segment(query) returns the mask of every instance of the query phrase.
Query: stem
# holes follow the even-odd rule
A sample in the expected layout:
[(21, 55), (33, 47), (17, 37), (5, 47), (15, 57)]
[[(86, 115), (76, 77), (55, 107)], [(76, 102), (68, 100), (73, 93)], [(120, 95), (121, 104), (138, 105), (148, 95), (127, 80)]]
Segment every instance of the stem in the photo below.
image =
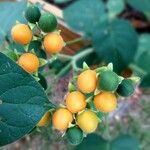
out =
[(72, 58), (73, 57), (65, 54), (60, 53), (56, 55), (58, 56), (58, 58), (66, 60), (71, 60)]
[(67, 71), (68, 70), (71, 68), (71, 63), (67, 63), (69, 64), (65, 66), (59, 73), (58, 75), (57, 73), (56, 79), (58, 79), (62, 77)]
[(143, 75), (146, 75), (147, 73), (147, 72), (143, 70), (143, 69), (138, 66), (134, 64), (130, 64), (129, 67), (130, 68), (135, 71)]
[(73, 60), (78, 60), (85, 56), (86, 56), (93, 52), (95, 50), (93, 48), (89, 48), (87, 49), (86, 49), (80, 52), (73, 56)]
[(108, 140), (109, 142), (111, 139), (109, 127), (109, 116), (107, 115), (105, 116), (105, 120), (106, 128), (105, 133)]
[(66, 42), (66, 45), (70, 45), (84, 40), (84, 38), (83, 37), (79, 37), (79, 38), (74, 39), (70, 41)]
[(49, 71), (45, 71), (41, 74), (45, 77), (46, 77), (50, 75), (52, 72), (53, 74), (52, 70), (47, 70)]
[(93, 52), (95, 50), (93, 48), (89, 48), (85, 50), (80, 52), (81, 53), (77, 53), (77, 54), (73, 56), (72, 61), (72, 65), (74, 70), (76, 71), (80, 71), (82, 69), (76, 66), (78, 65), (76, 63), (77, 61), (85, 56), (86, 56)]
[[(70, 68), (71, 68), (72, 66), (75, 71), (80, 71), (81, 69), (82, 68), (78, 68), (76, 63), (77, 61), (85, 56), (86, 56), (93, 52), (94, 50), (93, 48), (89, 48), (87, 49), (86, 49), (80, 52), (73, 56), (71, 56), (63, 54), (58, 54), (58, 58), (65, 59), (71, 60), (69, 61), (71, 62), (67, 64), (69, 65), (67, 65), (60, 71), (58, 75), (57, 74), (54, 80), (57, 82), (62, 75)], [(43, 73), (44, 78), (45, 77), (49, 76), (52, 72), (53, 71), (49, 70), (48, 71)], [(51, 90), (51, 86), (47, 88), (46, 92), (48, 95)]]

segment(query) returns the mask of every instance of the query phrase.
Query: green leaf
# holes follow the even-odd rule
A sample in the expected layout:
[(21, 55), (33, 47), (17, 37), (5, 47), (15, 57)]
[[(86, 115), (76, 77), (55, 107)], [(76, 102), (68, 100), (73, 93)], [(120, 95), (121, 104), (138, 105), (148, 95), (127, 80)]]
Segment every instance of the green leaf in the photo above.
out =
[(89, 70), (90, 68), (84, 60), (83, 65), (83, 70)]
[(8, 57), (14, 61), (17, 61), (18, 56), (17, 56), (15, 52), (10, 49), (6, 49), (3, 51), (3, 55), (4, 54)]
[(26, 1), (21, 1), (23, 2), (1, 2), (0, 5), (0, 11), (1, 9), (0, 18), (0, 41), (4, 39), (13, 25), (17, 22), (15, 21), (18, 20), (20, 22), (25, 23), (26, 21), (23, 16), (23, 11), (25, 10), (26, 6)]
[[(89, 55), (83, 56), (79, 59), (78, 58), (78, 62), (77, 60), (76, 63), (77, 67), (82, 69), (83, 68), (83, 64), (85, 61), (88, 65), (89, 66), (96, 65), (94, 64), (99, 64), (100, 63), (100, 59), (98, 58), (96, 53), (94, 51), (93, 53), (89, 53)], [(82, 50), (79, 51), (82, 52)]]
[(135, 70), (136, 73), (141, 76), (142, 79), (141, 80), (140, 86), (144, 88), (146, 88), (150, 87), (150, 66), (149, 68), (150, 64), (150, 41), (149, 43), (150, 39), (150, 34), (141, 34), (139, 38), (139, 44), (137, 52), (135, 56), (134, 61), (135, 65), (134, 66), (136, 67)]
[(143, 69), (141, 70), (145, 70), (143, 71), (150, 73), (150, 50), (143, 52), (140, 56), (136, 61), (135, 64), (136, 62), (136, 66), (137, 65), (141, 68)]
[(121, 20), (117, 19), (110, 23), (101, 25), (98, 29), (93, 32), (92, 39), (95, 50), (100, 59), (108, 63), (112, 62), (114, 66), (114, 71), (119, 72), (120, 72), (132, 61), (134, 56), (136, 52), (138, 41), (138, 37), (136, 32), (129, 22), (125, 20)]
[(71, 66), (70, 61), (64, 61), (57, 59), (56, 59), (50, 63), (49, 64), (49, 68), (55, 71), (53, 72), (56, 74), (57, 74), (58, 77), (62, 77), (68, 74), (71, 68)]
[(106, 6), (108, 10), (108, 14), (110, 19), (113, 18), (114, 18), (122, 12), (125, 8), (125, 1), (123, 0), (114, 0), (116, 1), (112, 0), (108, 0), (107, 4), (106, 5)]
[(69, 2), (70, 1), (72, 0), (54, 0), (56, 4), (57, 3), (60, 4)]
[(13, 50), (13, 51), (17, 51), (19, 53), (24, 53), (25, 51), (24, 47), (21, 45), (17, 43), (13, 42), (9, 44), (9, 48)]
[(107, 141), (100, 136), (96, 134), (90, 134), (85, 138), (84, 138), (83, 142), (76, 147), (75, 150), (108, 150), (108, 141)]
[(106, 116), (109, 114), (101, 112), (96, 112), (97, 117), (101, 120), (103, 121), (105, 117)]
[(71, 82), (69, 82), (68, 87), (68, 91), (71, 92), (76, 91), (76, 86)]
[(137, 52), (134, 59), (134, 63), (145, 71), (150, 73), (150, 66), (149, 68), (150, 64), (150, 41), (149, 43), (150, 39), (150, 34), (142, 34), (139, 38), (139, 44)]
[(31, 41), (29, 45), (28, 50), (30, 51), (34, 50), (34, 51), (39, 58), (41, 58), (46, 59), (46, 57), (47, 59), (46, 54), (42, 48), (42, 42), (37, 40), (33, 41)]
[(77, 1), (76, 1), (71, 5), (65, 9), (63, 13), (64, 15), (64, 19), (67, 24), (73, 29), (79, 31), (83, 31), (87, 33), (91, 33), (91, 32), (99, 23), (105, 21), (107, 17), (106, 16), (105, 7), (103, 2), (99, 0), (79, 0)]
[(120, 136), (112, 140), (114, 141), (111, 142), (110, 149), (111, 150), (139, 150), (139, 143), (137, 139), (136, 138), (129, 135), (120, 135)]
[(97, 111), (97, 110), (92, 100), (93, 98), (94, 97), (90, 97), (86, 100), (90, 101), (87, 103), (87, 107), (93, 111)]
[(39, 59), (40, 63), (40, 67), (41, 67), (46, 65), (48, 61), (46, 59), (40, 58)]
[(127, 0), (127, 1), (131, 6), (139, 11), (143, 12), (148, 18), (149, 20), (150, 18), (150, 1), (148, 0)]
[(148, 74), (144, 76), (140, 84), (140, 87), (145, 88), (149, 88), (150, 86), (150, 74)]
[(46, 90), (48, 86), (47, 83), (46, 79), (45, 78), (42, 74), (38, 74), (38, 76), (40, 80), (38, 81), (45, 90)]
[(38, 82), (35, 81), (33, 77), (26, 72), (19, 66), (14, 62), (3, 54), (1, 52), (0, 54), (0, 102), (1, 100), (0, 107), (0, 146), (2, 146), (8, 144), (17, 140), (22, 137), (33, 129), (48, 109), (47, 105), (49, 104), (53, 105), (49, 101), (43, 89)]

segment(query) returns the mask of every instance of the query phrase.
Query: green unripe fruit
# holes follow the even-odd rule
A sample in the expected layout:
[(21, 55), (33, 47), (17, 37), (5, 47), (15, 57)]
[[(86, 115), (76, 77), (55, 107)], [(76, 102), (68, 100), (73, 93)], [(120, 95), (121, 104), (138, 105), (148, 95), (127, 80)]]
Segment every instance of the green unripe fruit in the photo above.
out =
[(134, 92), (134, 87), (132, 81), (128, 79), (124, 79), (120, 85), (118, 86), (117, 93), (121, 96), (126, 97), (131, 96)]
[(55, 16), (51, 13), (46, 13), (42, 15), (41, 16), (39, 20), (38, 24), (40, 28), (43, 32), (50, 32), (54, 31), (57, 27), (57, 20)]
[(40, 11), (38, 7), (34, 5), (27, 7), (26, 11), (25, 12), (25, 18), (31, 23), (35, 23), (39, 21), (41, 15)]
[(99, 82), (99, 89), (105, 91), (115, 91), (117, 88), (119, 84), (119, 79), (118, 75), (114, 72), (110, 70), (106, 71), (105, 71), (100, 74), (98, 78)]
[(75, 145), (77, 145), (81, 143), (83, 139), (83, 133), (81, 129), (77, 127), (72, 127), (68, 129), (66, 133), (67, 138), (70, 144)]

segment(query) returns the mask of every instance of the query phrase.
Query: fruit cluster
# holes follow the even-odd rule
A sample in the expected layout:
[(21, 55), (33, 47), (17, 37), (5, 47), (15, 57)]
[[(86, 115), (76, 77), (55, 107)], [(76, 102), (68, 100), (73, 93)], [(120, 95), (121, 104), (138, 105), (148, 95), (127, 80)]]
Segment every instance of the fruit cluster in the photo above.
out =
[[(92, 70), (84, 63), (83, 70), (77, 77), (73, 77), (69, 84), (68, 89), (68, 93), (64, 99), (64, 104), (55, 110), (46, 112), (37, 125), (37, 126), (41, 127), (47, 125), (52, 114), (52, 123), (54, 128), (65, 133), (68, 139), (71, 144), (76, 145), (80, 143), (85, 135), (94, 132), (97, 128), (98, 124), (102, 121), (100, 116), (115, 110), (117, 106), (117, 96), (127, 97), (133, 94), (134, 90), (133, 80), (129, 79), (125, 79), (122, 77), (117, 75), (113, 70), (112, 64)], [(25, 18), (28, 20), (28, 24), (24, 24), (18, 23), (12, 28), (11, 33), (13, 41), (26, 47), (34, 40), (42, 42), (43, 47), (44, 51), (48, 54), (55, 54), (60, 52), (65, 44), (57, 28), (57, 20), (55, 16), (51, 13), (41, 13), (38, 7), (34, 5), (32, 5), (26, 8), (25, 14)], [(40, 58), (36, 54), (36, 49), (29, 52), (27, 48), (26, 52), (20, 54), (16, 62), (26, 71), (31, 74), (36, 72), (40, 66)]]
[[(52, 113), (52, 123), (55, 129), (65, 132), (68, 139), (71, 144), (75, 145), (80, 144), (85, 134), (94, 132), (97, 128), (98, 124), (102, 121), (99, 117), (99, 113), (104, 114), (111, 112), (115, 110), (117, 106), (117, 97), (121, 96), (122, 97), (127, 97), (133, 94), (134, 88), (133, 81), (130, 79), (124, 79), (123, 77), (119, 76), (114, 72), (112, 68), (112, 64), (107, 65), (109, 66), (101, 67), (92, 71), (87, 65), (83, 70), (78, 76), (73, 78), (70, 82), (68, 87), (69, 93), (65, 96), (64, 101), (64, 105), (57, 109)], [(42, 119), (38, 125), (41, 126), (46, 124), (48, 119), (47, 120), (47, 113), (45, 117), (45, 114)]]
[[(43, 48), (46, 53), (49, 54), (55, 54), (60, 52), (64, 46), (65, 44), (62, 37), (61, 38), (60, 32), (57, 28), (58, 25), (56, 17), (51, 13), (48, 12), (46, 13), (41, 14), (40, 10), (39, 9), (36, 5), (31, 5), (29, 6), (28, 6), (25, 12), (25, 18), (27, 19), (28, 23), (29, 24), (25, 24), (17, 23), (11, 30), (11, 34), (13, 41), (19, 44), (23, 45), (27, 47), (30, 43), (30, 42), (35, 40), (36, 38), (36, 41), (42, 41)], [(17, 61), (18, 63), (23, 69), (32, 74), (32, 73), (36, 72), (40, 65), (40, 63), (39, 59), (36, 55), (36, 49), (35, 49), (31, 52), (28, 51), (28, 49), (25, 51), (27, 52), (20, 55), (18, 60)], [(38, 31), (38, 35), (37, 33)]]

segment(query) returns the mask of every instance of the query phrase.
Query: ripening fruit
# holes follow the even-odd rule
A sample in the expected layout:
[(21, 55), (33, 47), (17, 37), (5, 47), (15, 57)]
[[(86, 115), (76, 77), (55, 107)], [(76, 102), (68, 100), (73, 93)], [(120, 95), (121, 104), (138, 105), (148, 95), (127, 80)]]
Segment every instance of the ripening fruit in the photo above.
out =
[(66, 102), (65, 100), (66, 106), (67, 108), (70, 112), (75, 113), (79, 112), (85, 109), (86, 105), (86, 98), (81, 92), (77, 91), (74, 91), (70, 93), (66, 96)]
[(97, 81), (96, 72), (93, 70), (87, 70), (83, 72), (78, 76), (77, 81), (77, 85), (80, 90), (84, 93), (89, 93), (94, 92), (94, 89), (95, 91), (97, 85)]
[(25, 17), (30, 23), (34, 23), (38, 22), (41, 15), (40, 11), (38, 7), (34, 5), (32, 5), (28, 7), (27, 8), (25, 12)]
[(119, 84), (119, 78), (117, 74), (115, 72), (108, 70), (109, 71), (105, 71), (100, 74), (98, 78), (99, 80), (99, 89), (105, 91), (115, 91), (117, 88)]
[(132, 81), (128, 79), (124, 79), (120, 85), (118, 86), (117, 93), (121, 96), (126, 97), (131, 96), (134, 92), (134, 87)]
[(32, 39), (32, 32), (28, 25), (22, 24), (16, 24), (11, 30), (11, 35), (13, 40), (17, 43), (24, 45), (30, 43), (30, 42)]
[(70, 144), (75, 145), (77, 145), (81, 143), (83, 139), (83, 132), (80, 128), (76, 127), (72, 127), (68, 129), (67, 130), (66, 135), (68, 140)]
[(64, 46), (64, 42), (63, 39), (60, 34), (59, 34), (55, 32), (51, 33), (50, 33), (45, 36), (43, 44), (46, 52), (49, 54), (54, 54), (60, 52)]
[(50, 117), (50, 112), (46, 112), (39, 122), (38, 122), (37, 126), (42, 127), (42, 126), (46, 126), (48, 124)]
[(57, 20), (55, 16), (51, 13), (47, 12), (47, 13), (42, 14), (39, 20), (38, 24), (40, 28), (42, 31), (48, 33), (46, 32), (51, 32), (55, 30), (57, 27)]
[(98, 118), (95, 113), (90, 110), (87, 110), (81, 113), (77, 116), (77, 123), (82, 130), (86, 133), (90, 133), (95, 131), (97, 127), (99, 122)]
[(73, 117), (71, 112), (68, 110), (64, 108), (60, 108), (57, 110), (56, 111), (53, 115), (52, 120), (53, 126), (57, 129), (61, 131), (66, 130), (68, 127), (70, 122), (71, 123), (73, 121)]
[(31, 74), (35, 72), (39, 67), (39, 60), (37, 56), (31, 53), (25, 53), (23, 54), (22, 54), (18, 60), (18, 64), (27, 72)]
[(116, 109), (117, 105), (117, 100), (116, 96), (112, 93), (108, 92), (102, 92), (100, 93), (94, 97), (94, 103), (97, 109), (102, 112), (106, 113), (111, 112)]

